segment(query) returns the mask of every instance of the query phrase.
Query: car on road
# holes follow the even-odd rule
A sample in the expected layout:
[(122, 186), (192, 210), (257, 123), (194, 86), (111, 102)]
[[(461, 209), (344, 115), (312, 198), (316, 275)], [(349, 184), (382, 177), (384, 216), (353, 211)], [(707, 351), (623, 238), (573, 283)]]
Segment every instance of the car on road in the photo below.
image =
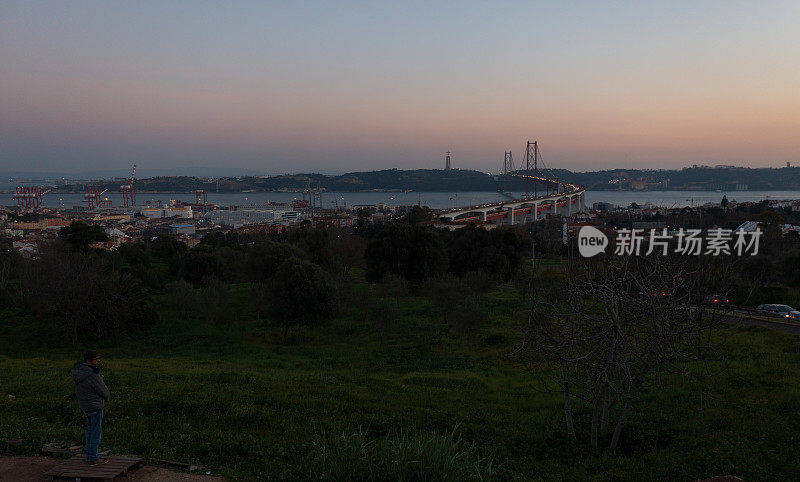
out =
[(757, 312), (767, 314), (771, 316), (777, 316), (796, 320), (800, 319), (800, 311), (797, 310), (787, 305), (781, 304), (761, 304), (756, 309)]
[(705, 301), (706, 304), (720, 306), (726, 306), (730, 305), (730, 300), (726, 297), (721, 295), (714, 294), (706, 296)]

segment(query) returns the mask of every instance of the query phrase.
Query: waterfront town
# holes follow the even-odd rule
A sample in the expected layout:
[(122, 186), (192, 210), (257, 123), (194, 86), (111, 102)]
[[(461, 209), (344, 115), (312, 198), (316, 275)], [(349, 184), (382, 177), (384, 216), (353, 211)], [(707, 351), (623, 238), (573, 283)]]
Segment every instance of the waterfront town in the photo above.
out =
[[(19, 202), (15, 205), (0, 207), (0, 237), (7, 247), (26, 257), (35, 257), (42, 247), (57, 237), (61, 229), (77, 221), (102, 228), (109, 240), (95, 242), (93, 248), (113, 250), (125, 243), (134, 243), (169, 234), (192, 248), (209, 232), (277, 235), (304, 225), (348, 228), (360, 223), (390, 222), (402, 219), (416, 206), (394, 206), (383, 203), (345, 206), (328, 209), (314, 206), (313, 198), (296, 200), (290, 203), (270, 203), (263, 206), (218, 206), (207, 202), (199, 192), (197, 202), (191, 203), (176, 201), (135, 206), (76, 206), (58, 209)], [(700, 214), (709, 209), (735, 210), (759, 204), (778, 210), (800, 211), (800, 200), (771, 200), (758, 203), (728, 201), (724, 199), (719, 203), (710, 202), (699, 206), (670, 208), (651, 204), (620, 206), (605, 202), (594, 202), (582, 212), (558, 216), (542, 213), (538, 219), (562, 223), (565, 237), (585, 225), (597, 226), (609, 232), (619, 229), (660, 229), (668, 226), (663, 219), (681, 214)], [(488, 229), (507, 224), (531, 221), (525, 218), (509, 221), (507, 216), (482, 221), (473, 217), (452, 218), (438, 217), (439, 211), (424, 209), (426, 218), (423, 223), (435, 228), (458, 229), (472, 223), (479, 224)], [(780, 233), (796, 235), (800, 230), (800, 226), (780, 223)], [(741, 227), (752, 229), (758, 224), (754, 221), (745, 220)]]

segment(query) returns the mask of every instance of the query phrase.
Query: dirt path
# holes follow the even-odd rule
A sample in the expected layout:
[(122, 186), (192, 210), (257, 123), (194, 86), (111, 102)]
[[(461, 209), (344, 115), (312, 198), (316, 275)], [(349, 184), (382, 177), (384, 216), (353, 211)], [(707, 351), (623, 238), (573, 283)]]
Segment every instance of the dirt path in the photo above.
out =
[[(44, 473), (65, 460), (61, 459), (39, 456), (0, 456), (0, 481), (7, 482), (31, 482), (44, 480)], [(221, 477), (177, 472), (158, 467), (145, 466), (129, 472), (127, 476), (118, 480), (144, 482), (169, 482), (173, 481), (222, 482), (226, 479)]]

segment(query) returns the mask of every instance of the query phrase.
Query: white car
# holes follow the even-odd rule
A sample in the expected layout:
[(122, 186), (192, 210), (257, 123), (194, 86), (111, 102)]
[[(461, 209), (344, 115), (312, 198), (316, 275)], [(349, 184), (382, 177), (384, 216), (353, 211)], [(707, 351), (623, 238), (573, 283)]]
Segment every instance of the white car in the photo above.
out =
[(778, 316), (783, 318), (796, 319), (800, 319), (800, 311), (797, 310), (787, 305), (779, 304), (763, 304), (756, 307), (756, 312), (768, 314), (772, 316)]

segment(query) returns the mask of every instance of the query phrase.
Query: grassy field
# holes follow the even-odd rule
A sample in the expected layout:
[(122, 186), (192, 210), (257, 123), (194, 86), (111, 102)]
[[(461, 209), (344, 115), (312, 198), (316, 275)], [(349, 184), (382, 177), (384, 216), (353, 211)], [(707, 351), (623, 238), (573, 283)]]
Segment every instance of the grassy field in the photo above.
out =
[[(236, 479), (314, 479), (308, 465), (319, 458), (325, 440), (383, 441), (408, 436), (454, 436), (491, 466), (494, 480), (575, 480), (660, 479), (685, 480), (729, 474), (749, 479), (794, 479), (800, 477), (797, 453), (800, 442), (800, 337), (753, 328), (727, 328), (720, 333), (730, 358), (730, 368), (705, 389), (702, 406), (698, 389), (667, 377), (636, 406), (617, 452), (595, 451), (565, 435), (559, 395), (538, 391), (535, 377), (506, 356), (517, 345), (527, 309), (513, 290), (501, 288), (485, 296), (492, 320), (473, 341), (452, 333), (424, 298), (408, 297), (400, 301), (400, 319), (384, 343), (355, 307), (325, 327), (293, 330), (288, 345), (279, 345), (280, 331), (257, 319), (248, 302), (248, 286), (233, 286), (229, 315), (219, 322), (180, 319), (167, 294), (154, 301), (162, 318), (150, 331), (96, 347), (104, 354), (103, 372), (113, 397), (105, 413), (103, 445), (115, 451), (202, 464)], [(36, 452), (44, 442), (83, 440), (83, 420), (75, 401), (69, 371), (84, 349), (43, 330), (30, 330), (31, 322), (7, 310), (0, 321), (0, 448), (6, 439), (26, 439), (26, 445), (13, 450)], [(358, 296), (366, 296), (371, 287), (357, 281)], [(579, 421), (589, 415), (578, 411)]]

